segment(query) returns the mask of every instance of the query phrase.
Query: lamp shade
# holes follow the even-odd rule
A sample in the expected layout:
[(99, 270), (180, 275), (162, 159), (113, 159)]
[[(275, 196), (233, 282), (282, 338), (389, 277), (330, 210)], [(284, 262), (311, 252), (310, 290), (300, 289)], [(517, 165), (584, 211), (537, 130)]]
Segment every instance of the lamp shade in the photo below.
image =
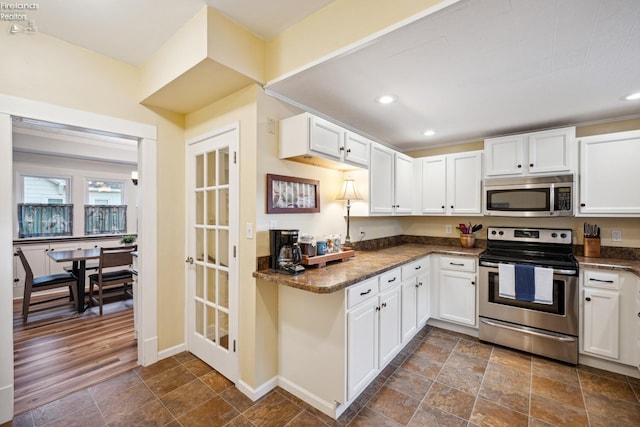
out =
[(362, 200), (363, 198), (358, 191), (355, 181), (352, 179), (348, 178), (344, 180), (341, 190), (335, 199), (339, 200)]

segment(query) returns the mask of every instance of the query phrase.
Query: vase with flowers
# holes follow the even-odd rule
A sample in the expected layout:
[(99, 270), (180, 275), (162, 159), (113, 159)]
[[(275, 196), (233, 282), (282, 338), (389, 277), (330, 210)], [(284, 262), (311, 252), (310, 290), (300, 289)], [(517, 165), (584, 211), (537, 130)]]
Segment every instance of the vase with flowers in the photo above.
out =
[(463, 248), (473, 248), (475, 243), (475, 237), (474, 233), (482, 229), (482, 224), (477, 224), (472, 226), (470, 222), (468, 226), (465, 224), (461, 223), (456, 228), (460, 233), (460, 243)]

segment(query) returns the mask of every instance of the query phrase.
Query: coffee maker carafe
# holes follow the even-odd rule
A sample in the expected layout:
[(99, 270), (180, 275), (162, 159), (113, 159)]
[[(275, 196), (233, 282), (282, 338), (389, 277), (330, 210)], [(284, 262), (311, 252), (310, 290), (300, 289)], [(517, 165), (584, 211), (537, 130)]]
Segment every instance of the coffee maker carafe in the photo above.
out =
[(302, 251), (298, 244), (298, 230), (270, 230), (270, 241), (271, 257), (270, 266), (272, 270), (293, 274), (298, 274), (304, 271), (304, 267), (300, 264), (302, 260)]

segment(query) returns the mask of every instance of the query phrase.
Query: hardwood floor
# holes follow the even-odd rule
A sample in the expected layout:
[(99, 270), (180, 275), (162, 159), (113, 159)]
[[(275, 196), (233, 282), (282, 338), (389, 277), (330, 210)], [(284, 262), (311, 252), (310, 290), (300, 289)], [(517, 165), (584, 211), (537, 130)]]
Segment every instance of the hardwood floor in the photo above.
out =
[(14, 411), (16, 415), (97, 383), (101, 382), (127, 371), (137, 366), (137, 342), (134, 337), (133, 316), (133, 299), (112, 302), (104, 305), (104, 316), (98, 316), (98, 307), (93, 307), (81, 314), (76, 313), (71, 304), (59, 305), (46, 311), (30, 314), (27, 325), (22, 323), (21, 314), (21, 302), (14, 301), (13, 317), (14, 343)]

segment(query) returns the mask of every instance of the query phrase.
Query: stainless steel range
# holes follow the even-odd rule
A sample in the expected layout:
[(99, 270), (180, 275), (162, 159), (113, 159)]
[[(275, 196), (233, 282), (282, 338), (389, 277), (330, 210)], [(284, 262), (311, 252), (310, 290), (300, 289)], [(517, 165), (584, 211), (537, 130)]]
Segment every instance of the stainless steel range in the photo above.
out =
[(573, 255), (573, 231), (569, 229), (556, 229), (501, 227), (488, 227), (487, 250), (479, 256), (480, 274), (479, 301), (479, 339), (574, 364), (578, 357), (578, 264)]

